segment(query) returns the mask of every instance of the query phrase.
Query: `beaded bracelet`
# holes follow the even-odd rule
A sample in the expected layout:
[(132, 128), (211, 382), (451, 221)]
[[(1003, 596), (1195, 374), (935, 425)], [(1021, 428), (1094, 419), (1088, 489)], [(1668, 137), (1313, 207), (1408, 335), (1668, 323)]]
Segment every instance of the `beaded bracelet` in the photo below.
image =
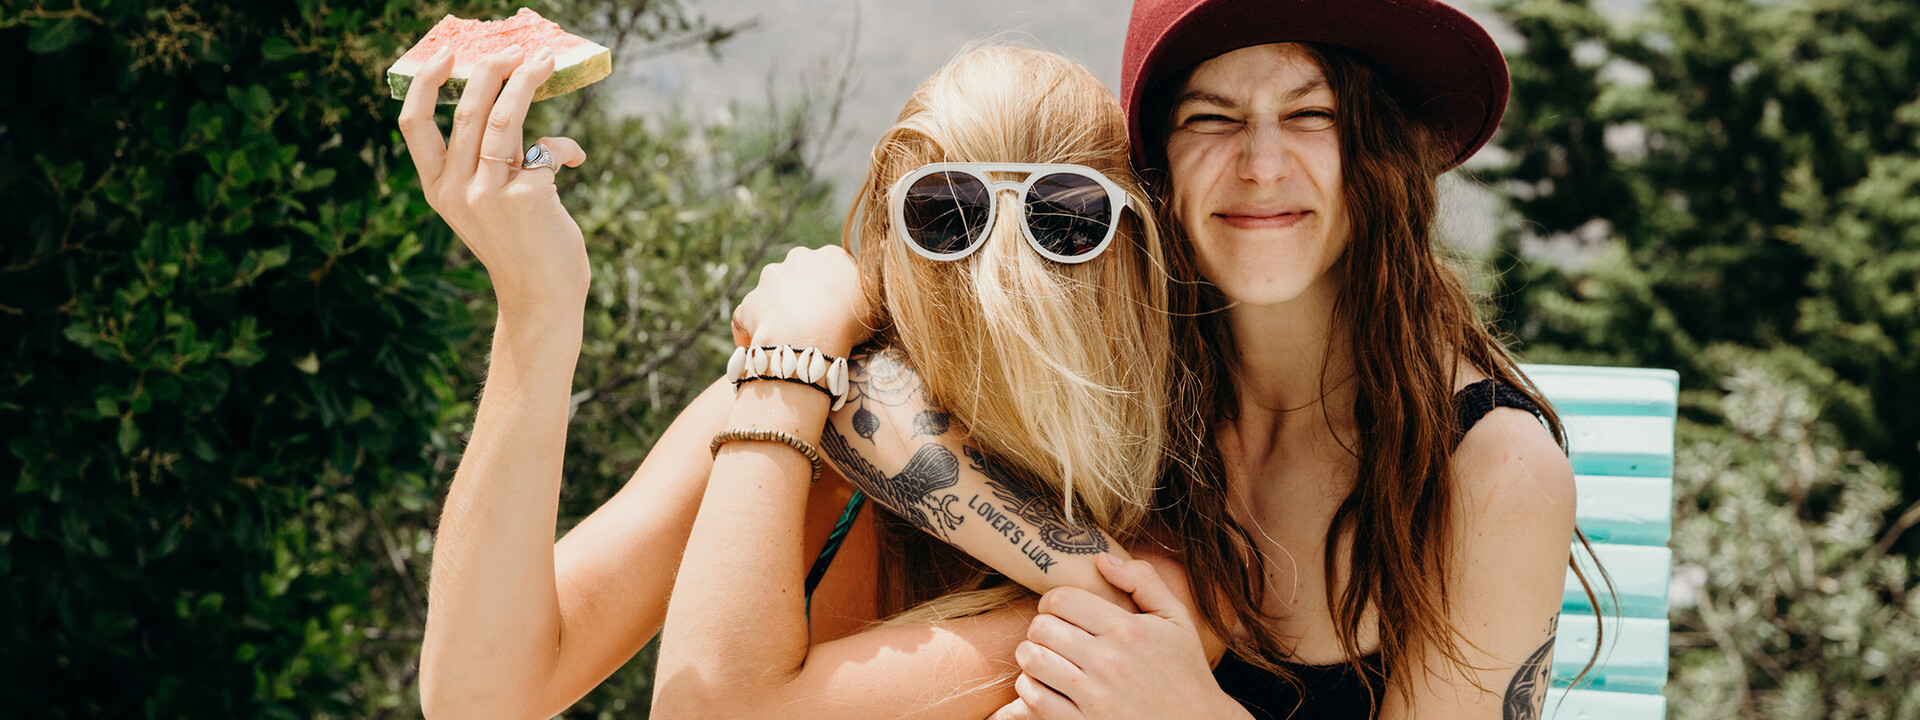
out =
[(782, 443), (793, 448), (807, 458), (811, 465), (811, 473), (810, 484), (817, 483), (823, 472), (823, 461), (814, 447), (794, 435), (782, 431), (760, 428), (735, 428), (721, 431), (714, 436), (710, 444), (710, 452), (715, 458), (723, 445), (731, 441), (744, 440)]
[[(762, 379), (776, 379), (806, 385), (825, 392), (832, 403), (831, 410), (837, 411), (844, 405), (848, 391), (847, 364), (845, 358), (834, 358), (814, 348), (799, 350), (789, 345), (738, 347), (728, 361), (728, 376), (736, 387), (741, 383)], [(817, 384), (824, 380), (826, 385)]]

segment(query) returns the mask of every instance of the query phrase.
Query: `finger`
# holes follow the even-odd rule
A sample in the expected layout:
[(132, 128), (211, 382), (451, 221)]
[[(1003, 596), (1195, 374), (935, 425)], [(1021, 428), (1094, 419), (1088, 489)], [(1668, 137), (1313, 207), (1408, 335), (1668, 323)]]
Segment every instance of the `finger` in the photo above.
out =
[[(584, 159), (584, 151), (572, 140), (565, 138), (548, 138), (544, 137), (533, 144), (545, 145), (556, 161), (570, 167), (579, 165)], [(555, 182), (557, 170), (553, 168), (540, 167), (536, 168), (522, 168), (509, 172), (509, 183), (553, 186)], [(484, 160), (475, 181), (483, 184), (490, 181), (490, 168)], [(491, 152), (484, 150), (480, 153), (484, 156), (491, 156)]]
[(748, 347), (751, 343), (751, 336), (736, 316), (731, 322), (731, 330), (734, 341), (737, 347)]
[(1184, 623), (1188, 618), (1187, 608), (1172, 591), (1151, 564), (1143, 560), (1122, 561), (1103, 552), (1095, 564), (1108, 582), (1131, 595), (1142, 613), (1154, 615)]
[(1084, 715), (1070, 699), (1023, 672), (1015, 681), (1015, 689), (1020, 699), (1035, 716), (1047, 720), (1084, 720)]
[[(537, 87), (551, 76), (554, 68), (551, 49), (542, 47), (511, 71), (511, 76), (488, 115), (485, 131), (479, 153), (486, 156), (520, 158), (523, 150), (523, 130), (524, 120)], [(485, 163), (477, 171), (476, 179), (488, 187), (503, 185), (510, 175), (507, 163)]]
[(454, 53), (449, 49), (443, 49), (422, 66), (410, 85), (397, 122), (404, 140), (424, 187), (431, 187), (440, 176), (445, 161), (446, 145), (434, 118), (438, 93), (451, 71)]
[(1037, 717), (1031, 711), (1022, 699), (1016, 698), (1015, 700), (1002, 707), (991, 716), (988, 720), (1033, 720)]
[[(758, 328), (758, 303), (756, 299), (759, 289), (747, 292), (736, 307), (733, 316), (736, 327), (737, 338), (744, 341), (739, 344), (744, 347), (752, 347), (755, 343), (754, 331)], [(774, 270), (778, 265), (762, 268), (761, 282), (765, 283), (769, 272)]]
[[(494, 161), (480, 161), (478, 155), (485, 124), (501, 88), (501, 79), (519, 64), (522, 52), (518, 47), (490, 56), (479, 63), (468, 80), (454, 114), (444, 177), (451, 181), (460, 182), (473, 177), (477, 164), (484, 162), (501, 165)], [(493, 157), (517, 158), (517, 154), (510, 153)]]
[(1082, 669), (1096, 667), (1099, 661), (1096, 655), (1099, 648), (1099, 641), (1084, 630), (1050, 614), (1040, 614), (1030, 623), (1026, 638), (1027, 642), (1044, 648), (1063, 658), (1077, 667)]
[(1088, 679), (1087, 673), (1080, 667), (1060, 654), (1042, 645), (1029, 641), (1020, 644), (1016, 649), (1015, 657), (1023, 672), (1038, 680), (1047, 686), (1071, 697)]
[(1133, 613), (1080, 588), (1064, 586), (1048, 591), (1042, 598), (1039, 605), (1040, 612), (1053, 615), (1095, 636), (1111, 634), (1117, 626), (1132, 619)]
[(577, 167), (585, 161), (586, 155), (583, 148), (575, 141), (566, 137), (542, 137), (532, 143), (545, 145), (552, 153), (556, 162), (567, 167)]

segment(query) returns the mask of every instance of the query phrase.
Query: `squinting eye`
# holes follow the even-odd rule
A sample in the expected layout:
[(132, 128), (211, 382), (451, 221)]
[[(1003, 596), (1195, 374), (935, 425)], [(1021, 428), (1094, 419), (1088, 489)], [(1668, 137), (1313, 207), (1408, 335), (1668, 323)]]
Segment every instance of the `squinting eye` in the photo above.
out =
[(1182, 128), (1193, 132), (1209, 134), (1231, 132), (1239, 127), (1239, 123), (1225, 116), (1208, 114), (1190, 116), (1180, 124)]
[(1307, 130), (1317, 130), (1328, 129), (1333, 126), (1334, 116), (1330, 111), (1314, 109), (1302, 111), (1294, 114), (1289, 119), (1300, 128)]

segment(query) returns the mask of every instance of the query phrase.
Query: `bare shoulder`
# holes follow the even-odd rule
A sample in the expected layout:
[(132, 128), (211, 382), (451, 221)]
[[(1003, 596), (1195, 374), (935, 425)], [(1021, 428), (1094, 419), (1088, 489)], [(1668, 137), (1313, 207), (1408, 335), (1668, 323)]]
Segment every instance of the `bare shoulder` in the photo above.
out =
[(1533, 414), (1516, 408), (1500, 407), (1489, 412), (1464, 435), (1453, 457), (1452, 468), (1460, 499), (1469, 513), (1462, 519), (1504, 522), (1521, 516), (1537, 518), (1563, 518), (1568, 525), (1572, 522), (1576, 496), (1573, 471), (1566, 455), (1547, 428)]

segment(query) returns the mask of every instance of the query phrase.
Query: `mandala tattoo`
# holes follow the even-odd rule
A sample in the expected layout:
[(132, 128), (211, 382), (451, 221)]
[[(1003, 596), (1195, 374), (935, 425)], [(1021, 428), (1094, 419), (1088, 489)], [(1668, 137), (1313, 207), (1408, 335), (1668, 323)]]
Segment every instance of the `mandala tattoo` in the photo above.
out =
[(848, 480), (896, 514), (943, 541), (952, 542), (949, 533), (957, 528), (966, 518), (956, 510), (962, 504), (957, 494), (945, 491), (958, 484), (960, 464), (952, 452), (937, 443), (924, 444), (909, 460), (902, 471), (890, 478), (860, 455), (831, 422), (823, 429), (822, 446), (828, 457)]
[(1545, 694), (1550, 686), (1551, 658), (1557, 631), (1557, 615), (1551, 622), (1547, 641), (1519, 666), (1503, 700), (1503, 720), (1536, 720), (1540, 719)]
[(866, 402), (871, 402), (891, 407), (899, 407), (914, 404), (930, 408), (935, 406), (915, 371), (898, 352), (886, 347), (863, 356), (856, 356), (849, 364), (849, 391), (848, 402), (864, 408)]
[(1030, 490), (1038, 484), (1024, 473), (1006, 465), (972, 446), (963, 448), (971, 462), (970, 467), (988, 477), (987, 484), (1006, 509), (1038, 529), (1038, 536), (1048, 548), (1063, 554), (1092, 554), (1109, 550), (1109, 544), (1105, 535), (1088, 525), (1063, 519), (1058, 501)]

